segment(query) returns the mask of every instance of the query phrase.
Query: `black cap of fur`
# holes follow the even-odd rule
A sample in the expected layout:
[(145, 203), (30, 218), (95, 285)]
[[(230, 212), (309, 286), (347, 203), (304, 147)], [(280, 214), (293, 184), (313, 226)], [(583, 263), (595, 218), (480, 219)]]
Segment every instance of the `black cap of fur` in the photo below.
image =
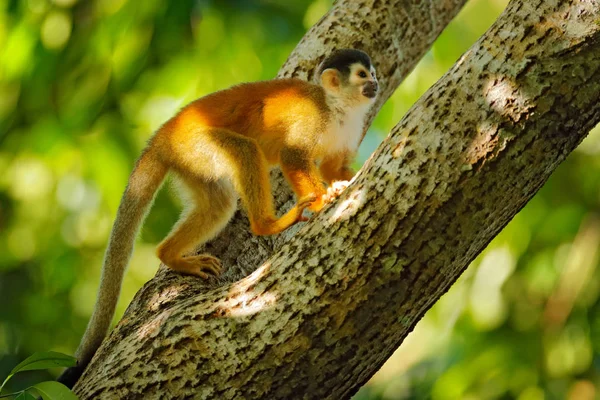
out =
[(317, 72), (318, 76), (320, 76), (324, 70), (332, 68), (336, 69), (346, 75), (350, 74), (350, 66), (356, 63), (360, 63), (369, 71), (371, 67), (371, 59), (365, 52), (353, 49), (341, 49), (335, 51), (324, 60), (320, 65)]

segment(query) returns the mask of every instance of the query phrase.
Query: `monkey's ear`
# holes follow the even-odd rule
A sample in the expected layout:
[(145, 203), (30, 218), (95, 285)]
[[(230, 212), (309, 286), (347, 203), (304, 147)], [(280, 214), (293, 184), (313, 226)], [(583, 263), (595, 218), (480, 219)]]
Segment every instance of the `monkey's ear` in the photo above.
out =
[(337, 70), (332, 68), (328, 68), (322, 72), (321, 77), (321, 84), (326, 90), (331, 91), (337, 91), (341, 84), (340, 76)]

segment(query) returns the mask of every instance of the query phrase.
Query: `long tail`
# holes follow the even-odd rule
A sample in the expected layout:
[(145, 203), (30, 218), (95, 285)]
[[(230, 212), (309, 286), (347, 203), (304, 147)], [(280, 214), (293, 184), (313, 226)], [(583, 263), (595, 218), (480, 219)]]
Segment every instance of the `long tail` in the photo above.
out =
[(135, 240), (144, 219), (152, 204), (155, 195), (162, 183), (168, 170), (164, 163), (157, 157), (153, 149), (149, 146), (138, 160), (129, 181), (120, 203), (105, 255), (100, 284), (94, 310), (80, 344), (75, 354), (78, 362), (76, 367), (68, 368), (57, 380), (69, 387), (73, 387), (87, 366), (108, 332), (118, 300), (124, 274), (132, 253)]

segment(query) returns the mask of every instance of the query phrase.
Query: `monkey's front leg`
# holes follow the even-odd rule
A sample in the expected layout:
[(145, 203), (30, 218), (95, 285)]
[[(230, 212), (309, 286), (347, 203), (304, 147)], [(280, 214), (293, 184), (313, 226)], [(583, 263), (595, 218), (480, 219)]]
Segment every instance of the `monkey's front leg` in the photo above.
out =
[(322, 182), (323, 181), (313, 159), (311, 159), (308, 152), (300, 149), (290, 148), (286, 148), (281, 151), (280, 160), (282, 171), (287, 180), (293, 188), (298, 200), (308, 198), (314, 197), (315, 199), (308, 208), (313, 212), (317, 212), (321, 210), (325, 204), (324, 199), (326, 192), (325, 188)]
[(323, 177), (329, 186), (323, 200), (325, 204), (333, 201), (336, 198), (344, 191), (355, 174), (353, 170), (349, 165), (351, 159), (353, 158), (349, 152), (343, 152), (329, 155), (324, 158), (320, 165), (320, 170)]

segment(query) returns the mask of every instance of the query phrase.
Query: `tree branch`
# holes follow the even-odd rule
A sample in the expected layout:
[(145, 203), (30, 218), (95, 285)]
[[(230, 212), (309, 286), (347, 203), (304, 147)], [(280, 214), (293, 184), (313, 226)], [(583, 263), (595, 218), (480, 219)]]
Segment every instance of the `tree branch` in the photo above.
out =
[(591, 2), (554, 0), (529, 3), (513, 1), (492, 28), (415, 105), (384, 142), (341, 197), (308, 223), (262, 266), (245, 279), (201, 294), (196, 280), (164, 273), (141, 290), (112, 336), (106, 340), (75, 389), (82, 398), (165, 398), (190, 396), (196, 398), (348, 398), (387, 360), (427, 309), (447, 290), (471, 261), (536, 192), (556, 167), (600, 119), (600, 10)]

